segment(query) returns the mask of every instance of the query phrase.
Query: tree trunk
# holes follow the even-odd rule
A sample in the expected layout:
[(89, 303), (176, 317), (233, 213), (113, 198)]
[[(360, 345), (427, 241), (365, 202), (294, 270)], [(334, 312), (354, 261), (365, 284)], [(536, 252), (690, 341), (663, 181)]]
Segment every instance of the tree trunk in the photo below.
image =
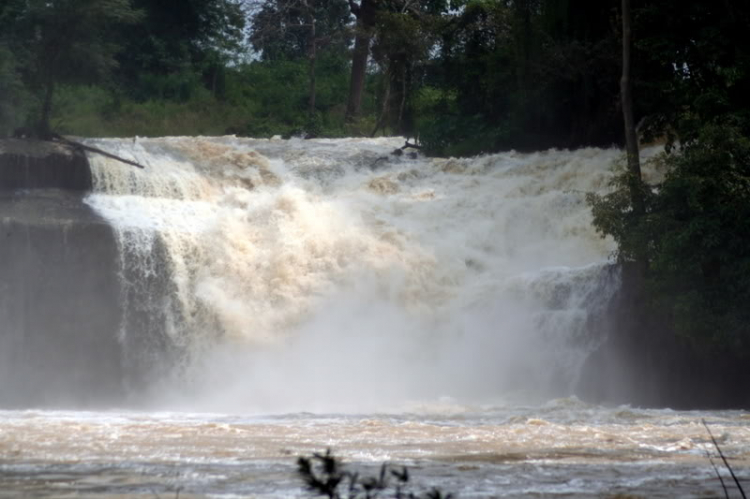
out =
[(40, 121), (36, 131), (41, 139), (48, 140), (51, 138), (52, 134), (50, 123), (51, 118), (53, 95), (54, 97), (54, 90), (55, 86), (53, 81), (49, 81), (46, 86)]
[(375, 0), (362, 0), (358, 9), (354, 12), (357, 17), (355, 43), (352, 58), (352, 63), (350, 83), (350, 88), (347, 105), (346, 116), (346, 121), (350, 122), (357, 118), (360, 113), (362, 96), (364, 88), (370, 44), (372, 34), (371, 31), (375, 21)]
[(359, 116), (361, 108), (361, 101), (363, 92), (366, 73), (367, 62), (369, 53), (370, 35), (367, 33), (359, 33), (360, 24), (358, 21), (358, 33), (355, 39), (355, 45), (352, 58), (352, 64), (349, 93), (346, 114), (346, 121), (350, 122)]
[(398, 113), (395, 130), (400, 134), (404, 134), (403, 120), (407, 97), (407, 81), (411, 71), (408, 71), (408, 67), (406, 67), (403, 72), (401, 80), (401, 97), (399, 105)]
[(622, 64), (622, 74), (620, 84), (622, 109), (623, 113), (626, 145), (628, 170), (630, 174), (630, 181), (629, 185), (631, 201), (634, 215), (641, 216), (645, 213), (645, 209), (641, 186), (641, 171), (639, 157), (639, 148), (634, 119), (632, 92), (631, 69), (631, 54), (632, 38), (631, 23), (630, 0), (622, 0), (622, 27), (623, 31), (622, 40), (623, 57)]
[(387, 70), (385, 75), (386, 83), (383, 100), (381, 114), (372, 133), (371, 132), (371, 137), (374, 137), (379, 129), (384, 126), (387, 115), (390, 102), (391, 84), (391, 73)]
[(310, 48), (309, 61), (309, 93), (308, 114), (308, 118), (311, 119), (315, 116), (316, 100), (316, 64), (317, 50), (316, 30), (315, 19), (311, 9), (308, 12), (308, 21), (310, 25), (310, 29), (309, 44)]

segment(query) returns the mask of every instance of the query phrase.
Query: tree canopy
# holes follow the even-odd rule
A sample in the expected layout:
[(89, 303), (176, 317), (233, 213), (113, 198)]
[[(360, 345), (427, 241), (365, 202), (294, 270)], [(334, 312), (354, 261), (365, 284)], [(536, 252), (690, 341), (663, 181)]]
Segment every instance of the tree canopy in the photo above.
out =
[(29, 0), (25, 2), (10, 2), (2, 12), (3, 23), (7, 34), (3, 42), (14, 52), (18, 70), (27, 86), (35, 93), (41, 104), (41, 110), (37, 127), (41, 134), (49, 134), (52, 101), (55, 87), (62, 84), (86, 83), (108, 76), (117, 64), (114, 56), (118, 48), (114, 41), (118, 31), (138, 20), (139, 14), (131, 8), (129, 0)]
[(742, 33), (750, 17), (750, 7), (743, 3), (696, 1), (688, 4), (666, 1), (657, 5), (646, 3), (636, 12), (635, 29), (642, 69), (649, 68), (648, 77), (641, 73), (643, 131), (644, 137), (665, 136), (667, 152), (656, 159), (666, 172), (666, 180), (655, 186), (642, 185), (645, 211), (638, 214), (628, 193), (628, 172), (615, 179), (614, 192), (604, 197), (591, 196), (596, 227), (604, 234), (613, 236), (618, 244), (618, 259), (623, 262), (642, 260), (645, 283), (652, 305), (665, 313), (676, 330), (697, 347), (712, 349), (733, 358), (738, 356), (746, 361), (750, 354), (750, 317), (747, 305), (750, 294), (750, 254), (746, 240), (750, 211), (750, 118), (747, 91), (750, 87), (750, 40)]
[[(247, 109), (243, 120), (238, 116), (223, 129), (256, 131), (261, 120), (280, 133), (304, 129), (312, 112), (328, 134), (397, 133), (419, 136), (427, 150), (437, 154), (472, 154), (507, 148), (526, 149), (620, 144), (623, 140), (619, 102), (620, 30), (619, 0), (191, 0), (186, 2), (143, 0), (7, 0), (0, 8), (0, 81), (9, 96), (31, 92), (21, 99), (4, 99), (5, 123), (12, 112), (44, 114), (46, 94), (58, 87), (65, 102), (70, 92), (90, 100), (99, 121), (115, 123), (143, 112), (145, 102), (158, 109), (177, 103), (188, 105), (210, 98)], [(730, 113), (748, 113), (746, 41), (743, 32), (749, 9), (739, 2), (693, 2), (633, 0), (635, 120), (648, 137), (667, 135), (686, 141), (697, 134), (696, 122)], [(249, 78), (270, 71), (285, 81), (288, 111), (280, 114), (263, 104), (276, 89), (255, 89), (254, 99), (245, 90)], [(77, 109), (63, 102), (61, 121)]]

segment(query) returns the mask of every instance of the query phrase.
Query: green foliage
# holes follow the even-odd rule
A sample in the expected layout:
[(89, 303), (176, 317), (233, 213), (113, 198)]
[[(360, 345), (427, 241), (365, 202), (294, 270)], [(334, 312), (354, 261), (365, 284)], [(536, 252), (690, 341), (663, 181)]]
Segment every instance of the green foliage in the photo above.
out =
[(65, 86), (58, 88), (55, 96), (54, 109), (52, 120), (55, 127), (59, 132), (82, 136), (97, 136), (101, 134), (103, 117), (106, 111), (115, 109), (117, 104), (111, 94), (101, 87), (85, 86)]
[(740, 352), (750, 352), (750, 278), (750, 249), (747, 244), (746, 234), (750, 233), (750, 139), (730, 124), (713, 123), (704, 126), (694, 140), (685, 146), (681, 152), (666, 159), (670, 172), (662, 186), (652, 224), (662, 234), (655, 240), (651, 262), (652, 281), (657, 295), (666, 297), (661, 303), (672, 307), (674, 320), (679, 328), (691, 337), (706, 340), (714, 345)]
[(54, 124), (61, 133), (85, 136), (136, 136), (195, 135), (199, 134), (212, 135), (220, 135), (226, 133), (228, 128), (241, 126), (246, 121), (242, 110), (216, 100), (204, 89), (200, 94), (184, 102), (164, 100), (135, 101), (120, 95), (113, 94), (99, 87), (72, 86), (60, 88), (56, 100), (56, 112), (53, 117)]
[[(0, 58), (3, 120), (19, 124), (27, 113), (43, 114), (50, 90), (62, 89), (64, 109), (52, 114), (69, 133), (121, 134), (232, 132), (260, 136), (303, 133), (331, 136), (372, 134), (373, 129), (419, 137), (428, 154), (468, 155), (501, 150), (611, 144), (621, 142), (622, 127), (618, 106), (619, 50), (618, 0), (572, 2), (565, 0), (480, 0), (378, 1), (375, 9), (370, 58), (361, 116), (356, 123), (343, 123), (351, 66), (351, 41), (356, 25), (345, 0), (204, 0), (185, 2), (177, 0), (6, 0), (0, 6), (0, 45), (8, 48)], [(647, 116), (643, 130), (655, 137), (668, 134), (685, 144), (697, 135), (704, 123), (732, 112), (744, 134), (750, 122), (750, 38), (744, 36), (750, 9), (736, 2), (670, 0), (635, 4), (636, 120)], [(315, 19), (316, 109), (309, 111), (311, 16)], [(81, 100), (77, 107), (70, 98), (71, 88)], [(22, 90), (34, 90), (32, 98)]]
[[(297, 61), (274, 61), (268, 62), (258, 61), (241, 67), (235, 75), (236, 80), (229, 84), (227, 92), (227, 100), (232, 103), (246, 106), (252, 113), (247, 115), (248, 128), (242, 132), (253, 136), (268, 136), (276, 134), (302, 134), (308, 126), (307, 105), (308, 94), (307, 81), (308, 76), (306, 60)], [(318, 78), (318, 108), (326, 111), (336, 103), (335, 93), (342, 92), (346, 82), (344, 74), (331, 74), (323, 71)], [(325, 69), (327, 62), (322, 62), (321, 67)], [(323, 126), (320, 121), (317, 126)]]
[(308, 2), (300, 0), (273, 0), (263, 2), (259, 10), (252, 18), (251, 27), (248, 38), (254, 50), (258, 52), (263, 60), (284, 60), (306, 58), (310, 51), (310, 29), (308, 8), (312, 8), (312, 15), (315, 21), (316, 37), (321, 48), (328, 52), (345, 53), (351, 40), (351, 32), (348, 28), (350, 13), (349, 6), (346, 0), (312, 0)]
[(428, 121), (424, 119), (420, 120), (419, 138), (424, 150), (428, 154), (442, 156), (469, 156), (497, 150), (499, 144), (507, 135), (507, 131), (501, 126), (493, 126), (487, 123), (481, 115), (465, 116), (459, 114), (449, 115), (445, 114)]
[[(620, 262), (635, 262), (639, 256), (644, 254), (655, 235), (652, 231), (652, 226), (648, 224), (652, 219), (656, 195), (658, 188), (654, 189), (637, 179), (633, 179), (633, 174), (627, 169), (625, 157), (615, 165), (615, 175), (610, 183), (611, 192), (603, 196), (591, 193), (587, 194), (587, 200), (592, 209), (593, 223), (599, 233), (603, 236), (611, 236), (617, 244), (616, 259)], [(641, 196), (645, 203), (646, 213), (645, 219), (636, 215), (632, 206), (632, 195), (631, 188), (634, 184), (641, 186)], [(653, 162), (664, 161), (662, 157)]]
[(183, 71), (188, 67), (201, 72), (210, 70), (215, 64), (226, 64), (232, 60), (232, 55), (241, 50), (244, 36), (245, 16), (240, 2), (232, 0), (196, 0), (188, 2), (181, 0), (132, 0), (134, 7), (143, 13), (144, 20), (130, 30), (126, 42), (126, 49), (118, 57), (124, 77), (132, 83), (142, 71), (164, 75), (177, 71)]
[(750, 250), (746, 242), (746, 234), (750, 233), (750, 115), (747, 89), (750, 85), (750, 41), (745, 33), (750, 14), (748, 4), (719, 3), (702, 0), (688, 3), (671, 1), (646, 4), (636, 13), (636, 41), (641, 52), (640, 71), (648, 70), (646, 81), (641, 80), (640, 87), (649, 90), (635, 100), (648, 114), (643, 131), (647, 139), (666, 133), (668, 152), (660, 160), (667, 171), (665, 181), (643, 192), (646, 208), (644, 216), (636, 216), (631, 206), (629, 188), (632, 180), (624, 172), (615, 179), (613, 192), (605, 197), (590, 196), (596, 228), (604, 235), (611, 235), (618, 244), (618, 256), (621, 261), (639, 260), (646, 269), (645, 279), (652, 305), (658, 310), (666, 312), (668, 322), (698, 349), (728, 353), (737, 358), (750, 359)]
[[(207, 106), (207, 117), (193, 116), (211, 96), (223, 113), (226, 102), (234, 105), (223, 130), (266, 135), (305, 132), (335, 136), (350, 133), (370, 135), (377, 125), (385, 133), (401, 133), (420, 137), (433, 154), (468, 155), (501, 149), (608, 144), (618, 139), (620, 124), (612, 105), (616, 100), (616, 32), (610, 28), (612, 0), (594, 6), (553, 0), (493, 0), (427, 1), (385, 0), (377, 2), (372, 27), (371, 58), (359, 122), (346, 124), (341, 117), (348, 92), (354, 19), (345, 0), (273, 0), (250, 2), (235, 0), (166, 1), (144, 0), (31, 0), (6, 0), (0, 11), (0, 38), (9, 38), (26, 87), (36, 90), (36, 100), (25, 107), (44, 113), (54, 87), (98, 83), (110, 97), (97, 100), (105, 109), (95, 109), (85, 90), (79, 110), (68, 106), (56, 115), (70, 132), (90, 131), (100, 121), (99, 134), (132, 129), (152, 116), (162, 125), (147, 123), (141, 134), (163, 130), (171, 122), (181, 131), (221, 130)], [(315, 19), (316, 69), (316, 105), (309, 119), (310, 15)], [(51, 64), (57, 51), (43, 50), (56, 32), (63, 40), (59, 64)], [(261, 60), (248, 60), (248, 40)], [(423, 90), (440, 96), (427, 103)], [(169, 111), (190, 121), (161, 116)], [(41, 68), (55, 68), (53, 78)], [(244, 124), (234, 117), (245, 112)], [(80, 114), (95, 113), (84, 120)]]
[(179, 102), (186, 102), (200, 95), (201, 92), (208, 92), (199, 75), (190, 65), (168, 74), (152, 73), (141, 73), (137, 78), (136, 86), (128, 93), (136, 100), (142, 101), (151, 100), (161, 100)]
[(417, 83), (421, 69), (430, 59), (431, 50), (435, 47), (438, 37), (442, 9), (437, 2), (426, 2), (413, 4), (396, 1), (382, 3), (375, 16), (374, 33), (371, 49), (372, 57), (382, 71), (378, 126), (398, 134), (410, 135), (414, 133), (415, 125), (414, 96), (418, 89)]
[(445, 156), (465, 156), (495, 151), (509, 134), (506, 122), (495, 125), (488, 123), (481, 114), (465, 115), (459, 111), (457, 101), (458, 97), (456, 92), (446, 92), (438, 88), (427, 87), (420, 90), (415, 101), (415, 112), (417, 116), (417, 128), (419, 132), (419, 139), (425, 153), (432, 155)]
[(16, 62), (10, 50), (0, 44), (0, 137), (10, 134), (15, 128), (23, 124), (24, 116), (26, 112), (28, 97), (22, 84), (20, 77), (15, 68)]
[[(63, 86), (58, 89), (53, 120), (62, 133), (86, 136), (149, 136), (205, 134), (210, 135), (234, 134), (257, 137), (270, 137), (274, 135), (339, 136), (351, 135), (352, 130), (344, 125), (343, 109), (338, 97), (345, 94), (348, 83), (346, 72), (341, 71), (342, 58), (327, 53), (319, 62), (318, 93), (318, 112), (310, 119), (307, 114), (306, 61), (257, 61), (228, 69), (225, 76), (223, 96), (215, 96), (198, 81), (195, 73), (191, 76), (147, 74), (141, 76), (150, 80), (154, 90), (150, 99), (147, 93), (134, 98), (132, 94), (98, 86)], [(372, 130), (372, 120), (365, 119), (363, 129)], [(182, 88), (184, 93), (176, 92)]]
[(329, 448), (325, 454), (315, 453), (310, 457), (300, 457), (297, 461), (297, 472), (309, 491), (318, 496), (325, 496), (331, 499), (374, 499), (380, 497), (398, 499), (451, 499), (454, 494), (446, 494), (436, 488), (422, 494), (416, 494), (410, 490), (410, 476), (407, 468), (395, 469), (384, 463), (381, 467), (378, 475), (373, 477), (362, 477), (357, 473), (346, 471), (339, 459), (332, 455)]
[(429, 114), (417, 113), (420, 136), (440, 144), (427, 148), (442, 153), (472, 154), (503, 149), (535, 149), (551, 147), (577, 147), (583, 145), (609, 145), (620, 140), (622, 127), (617, 108), (619, 53), (619, 35), (611, 26), (612, 9), (618, 2), (579, 3), (550, 0), (518, 0), (511, 2), (472, 0), (463, 2), (463, 9), (447, 15), (434, 28), (441, 39), (439, 57), (429, 62), (426, 71), (427, 84), (442, 89), (451, 98)]
[[(119, 48), (114, 39), (126, 26), (139, 21), (139, 13), (131, 8), (130, 0), (30, 0), (22, 4), (15, 4), (16, 9), (12, 12), (12, 20), (8, 22), (7, 44), (17, 56), (17, 60), (24, 83), (36, 96), (41, 105), (40, 116), (37, 117), (39, 132), (44, 134), (49, 133), (49, 123), (55, 87), (60, 85), (97, 82), (109, 75), (117, 65), (114, 57)], [(5, 11), (3, 18), (8, 19), (11, 15)]]
[(636, 14), (636, 44), (639, 49), (642, 92), (637, 92), (643, 108), (648, 111), (644, 130), (650, 137), (667, 133), (671, 139), (679, 139), (683, 144), (701, 135), (704, 124), (732, 115), (735, 122), (747, 136), (750, 132), (750, 52), (750, 38), (746, 33), (750, 20), (750, 5), (746, 2), (714, 2), (710, 0), (695, 0), (687, 3), (676, 0), (646, 3)]
[(750, 232), (750, 139), (732, 122), (721, 121), (705, 124), (693, 139), (678, 150), (659, 159), (667, 169), (667, 175), (662, 183), (644, 191), (646, 202), (646, 216), (639, 218), (634, 217), (630, 201), (627, 172), (615, 177), (613, 192), (605, 196), (590, 196), (596, 228), (603, 234), (612, 236), (618, 244), (618, 256), (621, 261), (632, 261), (637, 254), (646, 255), (648, 270), (646, 279), (653, 306), (666, 311), (676, 329), (697, 347), (732, 352), (736, 355), (750, 357), (750, 260), (750, 247), (747, 243), (747, 236)]

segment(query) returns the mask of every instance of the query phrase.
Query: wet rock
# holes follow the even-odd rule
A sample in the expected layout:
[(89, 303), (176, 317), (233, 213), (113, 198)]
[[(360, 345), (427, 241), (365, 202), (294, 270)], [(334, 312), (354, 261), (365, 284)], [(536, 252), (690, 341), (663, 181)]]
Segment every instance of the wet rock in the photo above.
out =
[(750, 383), (750, 372), (744, 360), (730, 352), (714, 352), (696, 347), (675, 331), (668, 316), (650, 305), (638, 272), (633, 265), (624, 265), (622, 269), (622, 287), (611, 303), (607, 315), (596, 325), (606, 336), (606, 340), (589, 357), (584, 365), (577, 390), (580, 397), (592, 402), (610, 404), (627, 404), (644, 407), (668, 407), (674, 409), (695, 409), (750, 408), (750, 396), (746, 388)]
[(122, 317), (120, 292), (118, 247), (111, 227), (84, 202), (84, 195), (93, 186), (88, 161), (83, 154), (51, 142), (9, 139), (0, 141), (0, 408), (101, 406), (122, 398), (124, 394), (123, 353), (118, 337)]
[(39, 189), (56, 188), (71, 191), (89, 191), (92, 187), (92, 177), (89, 165), (84, 153), (73, 149), (60, 143), (27, 139), (6, 139), (0, 141), (0, 191), (10, 191), (20, 189)]

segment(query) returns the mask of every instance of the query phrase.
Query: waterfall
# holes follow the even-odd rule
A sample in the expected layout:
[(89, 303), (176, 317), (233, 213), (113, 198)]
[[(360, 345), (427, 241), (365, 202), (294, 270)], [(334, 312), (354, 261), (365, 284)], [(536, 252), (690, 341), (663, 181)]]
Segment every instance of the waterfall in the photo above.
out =
[(124, 313), (118, 337), (134, 362), (166, 379), (179, 372), (177, 385), (188, 386), (192, 399), (223, 407), (230, 405), (302, 410), (345, 406), (352, 398), (371, 403), (445, 396), (481, 401), (501, 393), (570, 394), (586, 356), (603, 340), (596, 323), (619, 284), (619, 276), (607, 263), (614, 244), (596, 235), (584, 194), (605, 190), (619, 150), (587, 149), (526, 154), (511, 152), (464, 159), (432, 159), (414, 155), (390, 155), (403, 139), (272, 140), (176, 137), (153, 139), (95, 139), (90, 144), (147, 166), (143, 171), (101, 156), (90, 156), (95, 191), (85, 201), (114, 227), (118, 244)]

